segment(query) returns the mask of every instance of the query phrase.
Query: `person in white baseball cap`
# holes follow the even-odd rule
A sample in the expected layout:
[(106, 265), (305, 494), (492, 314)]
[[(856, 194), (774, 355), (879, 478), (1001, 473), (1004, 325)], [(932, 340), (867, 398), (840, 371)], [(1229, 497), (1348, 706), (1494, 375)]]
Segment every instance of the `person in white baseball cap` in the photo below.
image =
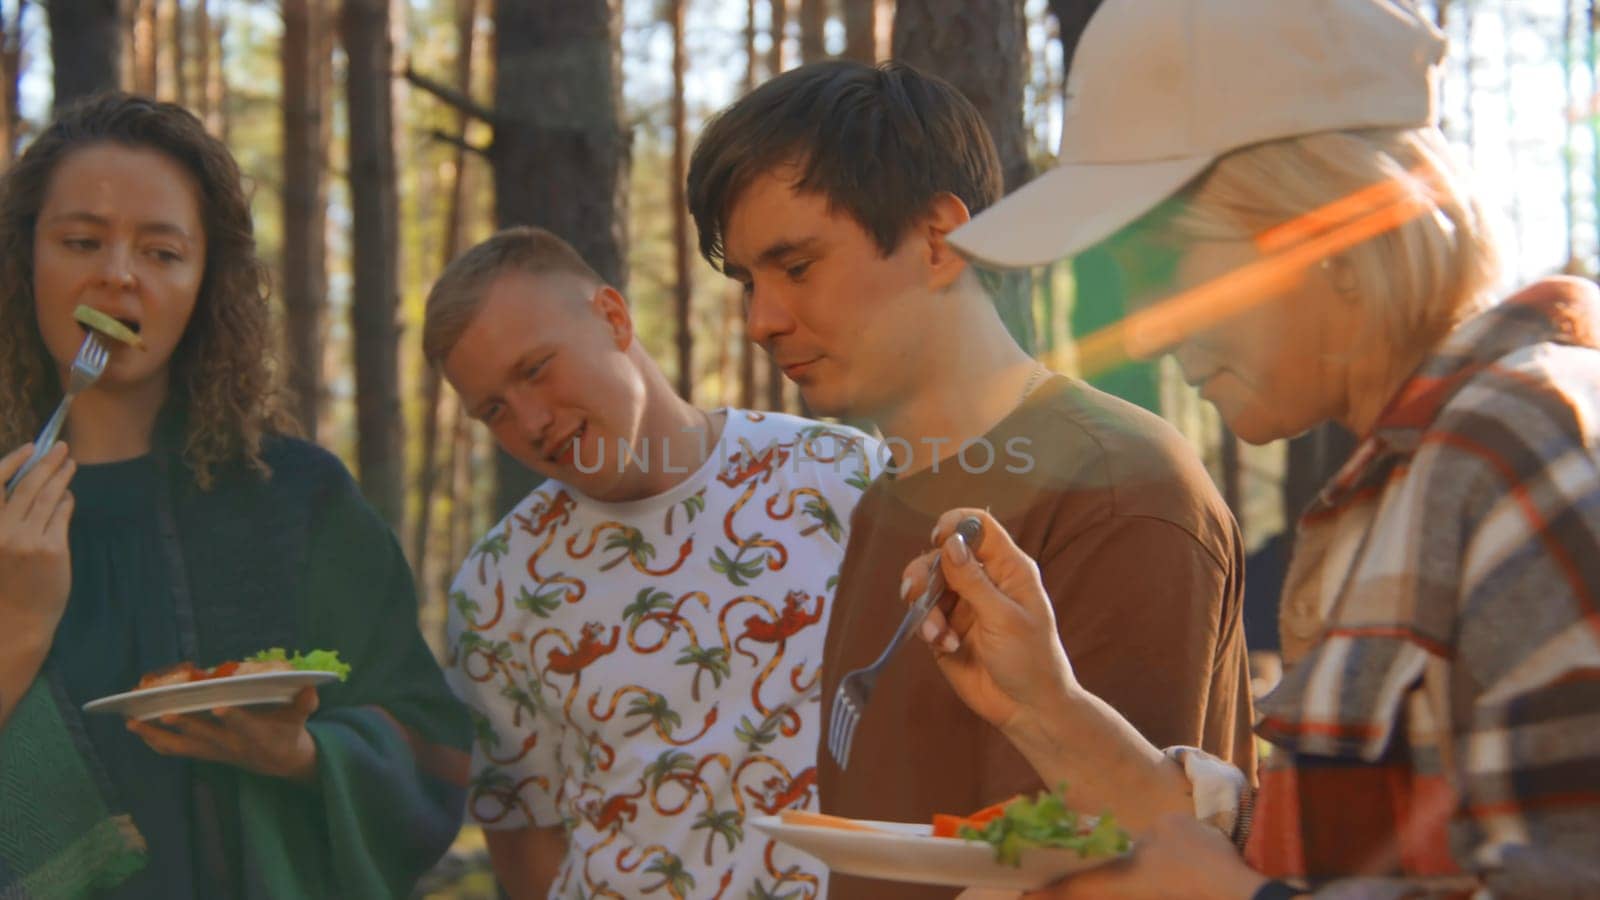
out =
[[(1357, 450), (1300, 519), (1280, 616), (1287, 674), (1260, 706), (1257, 734), (1272, 745), (1257, 788), (1232, 768), (1189, 748), (1156, 749), (1077, 681), (1035, 569), (999, 525), (969, 554), (949, 538), (964, 509), (947, 512), (937, 531), (945, 577), (961, 598), (929, 641), (942, 672), (970, 708), (1001, 729), (1049, 784), (1067, 783), (1067, 803), (1087, 812), (1110, 811), (1135, 834), (1130, 858), (1070, 877), (1039, 897), (1180, 897), (1539, 898), (1600, 896), (1600, 678), (1600, 293), (1591, 282), (1554, 276), (1499, 297), (1495, 247), (1477, 204), (1435, 124), (1434, 80), (1446, 43), (1430, 23), (1398, 0), (1106, 0), (1088, 24), (1067, 83), (1070, 96), (1060, 166), (950, 235), (961, 251), (991, 265), (1023, 267), (1105, 242), (1138, 286), (1139, 308), (1115, 334), (1084, 339), (1091, 365), (1111, 344), (1139, 356), (1167, 350), (1237, 434), (1259, 443), (1292, 436), (1323, 421), (1337, 420), (1361, 437)], [(920, 591), (926, 557), (907, 566), (910, 592)]]

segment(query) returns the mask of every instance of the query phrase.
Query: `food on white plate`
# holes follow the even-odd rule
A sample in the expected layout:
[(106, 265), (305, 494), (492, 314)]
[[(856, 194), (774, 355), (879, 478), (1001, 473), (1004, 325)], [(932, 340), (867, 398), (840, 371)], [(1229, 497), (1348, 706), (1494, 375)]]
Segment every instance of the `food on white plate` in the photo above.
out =
[(247, 658), (227, 661), (208, 668), (187, 661), (145, 674), (138, 683), (137, 690), (217, 679), (226, 677), (284, 671), (326, 671), (339, 676), (340, 680), (347, 680), (351, 668), (339, 659), (337, 651), (325, 650), (314, 650), (304, 654), (297, 652), (292, 655), (282, 648), (270, 648)]

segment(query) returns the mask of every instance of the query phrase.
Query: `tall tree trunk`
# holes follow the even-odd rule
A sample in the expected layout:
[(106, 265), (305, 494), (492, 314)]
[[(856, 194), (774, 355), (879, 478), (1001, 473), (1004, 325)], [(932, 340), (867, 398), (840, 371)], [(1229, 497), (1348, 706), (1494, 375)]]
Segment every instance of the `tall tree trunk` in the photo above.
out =
[(691, 256), (686, 194), (687, 150), (688, 146), (685, 91), (686, 61), (684, 24), (685, 0), (671, 0), (669, 9), (673, 46), (673, 84), (671, 112), (673, 134), (671, 192), (674, 249), (676, 342), (678, 360), (677, 389), (681, 397), (692, 401), (694, 377), (693, 360)]
[[(789, 0), (769, 0), (771, 45), (768, 54), (768, 76), (775, 76), (786, 69), (786, 44), (785, 39), (788, 24)], [(785, 408), (786, 377), (775, 360), (768, 357), (765, 375), (766, 381), (766, 409), (782, 412)]]
[[(205, 29), (201, 33), (207, 40), (207, 53), (206, 77), (203, 83), (207, 98), (207, 110), (206, 123), (207, 129), (226, 142), (229, 136), (230, 120), (227, 109), (228, 99), (228, 86), (223, 56), (223, 51), (226, 34), (227, 21), (224, 16), (213, 20), (208, 15), (200, 17)], [(201, 9), (206, 7), (202, 2)]]
[[(949, 80), (974, 104), (993, 136), (1008, 194), (1030, 180), (1034, 171), (1028, 156), (1023, 114), (1025, 75), (1022, 62), (1027, 45), (1021, 0), (899, 0), (894, 22), (893, 57)], [(1030, 280), (1024, 271), (997, 278), (996, 306), (1010, 333), (1025, 350), (1032, 354), (1036, 343)]]
[[(411, 558), (417, 570), (418, 582), (429, 592), (432, 588), (428, 547), (433, 521), (433, 507), (439, 472), (438, 457), (442, 379), (438, 367), (422, 362), (423, 403), (421, 432), (423, 441), (417, 481), (419, 505), (411, 542)], [(463, 213), (467, 154), (464, 143), (458, 143), (454, 148), (445, 215), (445, 233), (442, 245), (440, 271), (463, 249)], [(471, 92), (472, 61), (475, 48), (475, 24), (477, 13), (477, 0), (455, 0), (455, 15), (457, 58), (455, 76), (456, 88), (468, 96)], [(467, 113), (459, 111), (456, 118), (456, 135), (464, 135), (470, 122)]]
[(450, 479), (448, 495), (451, 499), (450, 514), (447, 524), (446, 545), (448, 564), (441, 568), (439, 586), (442, 592), (448, 592), (453, 567), (467, 558), (478, 535), (478, 506), (481, 498), (476, 489), (472, 473), (478, 469), (476, 454), (476, 424), (466, 416), (459, 402), (452, 401), (450, 417), (450, 457), (447, 468)]
[(179, 105), (188, 107), (190, 95), (187, 76), (188, 58), (187, 45), (189, 36), (183, 4), (183, 0), (170, 0), (169, 15), (169, 51), (166, 57), (170, 62), (170, 78), (172, 85), (172, 96)]
[(195, 108), (209, 130), (216, 134), (213, 121), (211, 84), (212, 80), (212, 29), (208, 6), (210, 0), (196, 0), (192, 25), (194, 37), (195, 61), (195, 71), (194, 76), (196, 101)]
[(327, 281), (325, 226), (325, 161), (323, 84), (325, 0), (281, 0), (285, 31), (281, 42), (282, 92), (283, 180), (282, 296), (285, 312), (287, 383), (294, 413), (310, 437), (316, 439), (324, 398), (323, 364)]
[[(628, 145), (620, 123), (619, 15), (611, 0), (527, 0), (518, 4), (501, 0), (495, 10), (496, 69), (494, 141), (491, 150), (499, 226), (530, 224), (544, 227), (571, 242), (604, 279), (620, 288), (626, 284), (626, 205)], [(496, 514), (503, 513), (531, 489), (538, 477), (501, 453), (497, 463)]]
[(809, 63), (825, 58), (827, 54), (825, 33), (828, 12), (826, 0), (800, 0), (799, 14), (800, 32), (800, 57), (802, 63)]
[(771, 43), (768, 53), (768, 77), (781, 73), (786, 67), (785, 37), (788, 29), (789, 9), (789, 0), (769, 0), (769, 29), (771, 36)]
[(843, 16), (846, 39), (844, 57), (871, 65), (877, 61), (877, 13), (875, 0), (843, 0)]
[(19, 88), (22, 63), (22, 23), (28, 0), (18, 0), (8, 22), (0, 10), (0, 168), (9, 165), (15, 155), (21, 128), (19, 101)]
[(134, 0), (133, 31), (133, 92), (144, 96), (153, 97), (157, 96), (158, 78), (158, 19), (157, 0)]
[(347, 100), (353, 259), (351, 322), (354, 348), (357, 419), (357, 454), (360, 482), (365, 496), (387, 521), (398, 528), (404, 513), (402, 420), (398, 380), (399, 210), (394, 145), (388, 0), (345, 0), (341, 22), (342, 41), (348, 61)]
[(719, 318), (716, 365), (718, 392), (715, 403), (720, 406), (726, 406), (737, 399), (733, 370), (734, 356), (731, 350), (732, 344), (737, 340), (741, 325), (738, 292), (725, 284), (722, 294), (722, 307)]
[(179, 102), (182, 60), (182, 35), (177, 26), (176, 18), (181, 5), (181, 0), (157, 0), (156, 13), (157, 20), (156, 43), (158, 47), (157, 60), (156, 95), (165, 100)]
[[(741, 408), (752, 409), (756, 406), (756, 360), (761, 351), (749, 338), (743, 327), (744, 314), (741, 301), (740, 318), (739, 396), (738, 404)], [(756, 20), (757, 0), (747, 0), (747, 11), (745, 35), (746, 65), (744, 88), (745, 93), (755, 89), (759, 81), (758, 70), (759, 60), (756, 45), (757, 25)]]
[(54, 109), (58, 112), (76, 99), (102, 91), (118, 87), (122, 45), (122, 29), (117, 0), (72, 0), (72, 2), (51, 2), (47, 7), (51, 38), (51, 51), (54, 79)]

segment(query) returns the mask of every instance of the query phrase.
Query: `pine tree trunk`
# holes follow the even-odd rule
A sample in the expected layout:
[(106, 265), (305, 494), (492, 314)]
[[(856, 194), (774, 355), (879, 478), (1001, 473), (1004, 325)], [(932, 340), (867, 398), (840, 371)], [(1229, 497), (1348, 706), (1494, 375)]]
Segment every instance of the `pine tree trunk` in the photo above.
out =
[(674, 299), (678, 371), (677, 388), (679, 395), (692, 402), (694, 377), (693, 354), (690, 228), (687, 209), (686, 186), (688, 140), (686, 118), (685, 85), (686, 66), (684, 26), (685, 0), (671, 0), (669, 12), (673, 45), (673, 88), (671, 102), (672, 129), (673, 133), (671, 191), (675, 274)]
[(724, 407), (734, 400), (733, 375), (732, 369), (733, 355), (730, 350), (734, 341), (738, 340), (740, 325), (739, 297), (736, 291), (730, 287), (725, 286), (722, 296), (722, 308), (719, 317), (716, 366), (718, 389), (716, 404)]
[[(897, 6), (893, 34), (893, 57), (940, 76), (953, 84), (974, 104), (992, 134), (999, 157), (1007, 193), (1014, 191), (1033, 177), (1023, 118), (1026, 36), (1020, 0), (901, 0)], [(1031, 354), (1036, 344), (1030, 280), (1024, 271), (997, 278), (996, 306), (1014, 339)]]
[(399, 208), (395, 159), (391, 81), (392, 61), (388, 0), (345, 0), (340, 29), (348, 62), (349, 170), (352, 223), (352, 272), (351, 328), (354, 342), (358, 470), (363, 493), (385, 519), (397, 528), (404, 515), (402, 422), (398, 380)]
[(768, 77), (781, 73), (786, 68), (786, 59), (785, 40), (789, 16), (789, 0), (769, 0), (769, 28), (772, 40), (768, 53)]
[(22, 57), (22, 20), (27, 7), (27, 0), (17, 0), (9, 21), (0, 13), (0, 168), (9, 165), (15, 155), (21, 128), (19, 101), (19, 91)]
[(170, 6), (166, 7), (167, 15), (168, 53), (164, 56), (169, 62), (169, 72), (168, 76), (171, 86), (171, 95), (177, 104), (189, 107), (189, 93), (187, 79), (188, 54), (187, 50), (188, 34), (182, 0), (170, 0)]
[[(761, 349), (750, 340), (743, 326), (744, 316), (741, 302), (739, 317), (740, 324), (739, 387), (738, 404), (741, 408), (754, 409), (756, 402), (756, 361)], [(759, 61), (756, 45), (757, 26), (756, 22), (757, 0), (747, 0), (747, 13), (745, 35), (746, 67), (744, 90), (747, 94), (757, 86)]]
[(284, 305), (287, 385), (293, 411), (310, 439), (316, 440), (324, 397), (323, 370), (327, 282), (326, 272), (324, 118), (321, 69), (326, 64), (319, 55), (327, 48), (321, 33), (326, 21), (323, 6), (328, 0), (280, 0), (285, 29), (281, 43), (282, 89), (283, 171), (282, 301)]
[[(418, 583), (431, 591), (429, 543), (433, 521), (434, 495), (436, 491), (439, 471), (438, 458), (442, 380), (439, 370), (423, 360), (421, 374), (424, 395), (421, 426), (422, 446), (417, 483), (419, 506), (411, 542), (411, 558), (417, 570)], [(463, 243), (463, 214), (467, 152), (459, 143), (454, 150), (445, 216), (445, 233), (441, 251), (441, 272), (461, 250)], [(457, 40), (456, 87), (467, 95), (471, 93), (472, 60), (475, 49), (475, 24), (478, 0), (456, 0), (455, 19)], [(459, 112), (456, 119), (456, 134), (465, 134), (469, 120), (465, 112)]]
[(207, 63), (204, 87), (206, 92), (208, 113), (206, 123), (208, 130), (226, 142), (230, 131), (230, 118), (228, 114), (228, 86), (223, 56), (227, 24), (226, 18), (212, 19), (207, 16), (202, 18), (205, 30), (201, 33), (207, 36)]
[[(527, 223), (544, 227), (571, 242), (604, 279), (620, 288), (626, 285), (626, 207), (628, 144), (620, 124), (619, 13), (608, 0), (500, 0), (495, 7), (496, 49), (495, 127), (491, 158), (494, 169), (497, 219), (501, 227)], [(531, 489), (538, 477), (502, 453), (497, 462), (496, 514), (503, 513)]]
[(212, 30), (208, 6), (210, 0), (196, 0), (192, 24), (195, 55), (195, 110), (214, 134), (217, 130), (214, 126), (212, 100)]
[(868, 64), (874, 64), (877, 60), (877, 13), (875, 0), (843, 0), (843, 16), (846, 36), (845, 57)]
[(133, 92), (150, 97), (157, 97), (158, 77), (158, 21), (157, 0), (135, 0), (133, 23)]
[[(769, 0), (771, 44), (768, 55), (768, 76), (777, 75), (786, 69), (786, 39), (788, 19), (788, 0)], [(785, 410), (786, 377), (777, 362), (769, 357), (765, 368), (766, 394), (765, 408), (774, 411)]]
[(800, 0), (799, 14), (800, 28), (800, 57), (802, 63), (810, 63), (827, 57), (825, 34), (828, 10), (825, 0)]
[(122, 55), (122, 26), (117, 0), (72, 0), (72, 2), (51, 2), (47, 7), (51, 38), (51, 53), (54, 83), (54, 109), (58, 112), (78, 98), (118, 87)]

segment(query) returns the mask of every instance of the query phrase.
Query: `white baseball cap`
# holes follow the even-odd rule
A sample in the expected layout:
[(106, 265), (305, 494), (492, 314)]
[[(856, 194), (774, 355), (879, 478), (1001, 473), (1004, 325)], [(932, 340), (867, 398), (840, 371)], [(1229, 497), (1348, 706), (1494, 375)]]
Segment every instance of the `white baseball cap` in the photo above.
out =
[(1001, 268), (1040, 265), (1078, 252), (1106, 238), (1171, 196), (1226, 152), (1249, 145), (1308, 133), (1375, 127), (1421, 127), (1436, 122), (1435, 79), (1447, 45), (1443, 35), (1405, 0), (1106, 0), (1091, 18), (1078, 46), (1069, 76), (1059, 161), (1053, 169), (1003, 199), (951, 234), (951, 243), (976, 261)]

